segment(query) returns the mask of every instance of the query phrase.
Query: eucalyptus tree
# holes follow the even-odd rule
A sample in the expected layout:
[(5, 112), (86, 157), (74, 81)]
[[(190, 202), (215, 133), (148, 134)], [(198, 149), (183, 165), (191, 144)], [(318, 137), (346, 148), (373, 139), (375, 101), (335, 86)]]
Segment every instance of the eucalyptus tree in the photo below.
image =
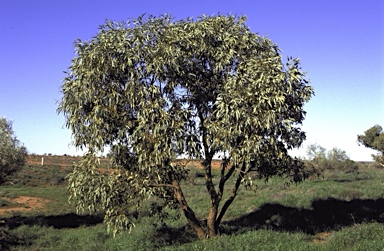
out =
[(377, 151), (379, 152), (377, 154), (373, 154), (372, 156), (376, 163), (380, 165), (381, 169), (382, 168), (384, 167), (384, 133), (383, 128), (379, 125), (375, 125), (364, 132), (364, 135), (358, 135), (357, 139), (358, 143), (360, 143), (366, 147), (370, 148)]
[[(300, 160), (289, 157), (288, 150), (300, 146), (306, 135), (299, 127), (305, 116), (303, 105), (313, 96), (313, 91), (300, 68), (299, 59), (289, 58), (284, 64), (279, 48), (267, 38), (254, 33), (245, 25), (246, 18), (234, 16), (217, 16), (175, 21), (171, 16), (155, 17), (151, 16), (121, 23), (107, 21), (90, 41), (76, 40), (75, 45), (76, 56), (72, 61), (62, 87), (63, 97), (57, 109), (66, 117), (66, 126), (72, 130), (75, 146), (87, 149), (84, 159), (74, 170), (69, 179), (70, 199), (75, 202), (79, 211), (105, 211), (105, 223), (115, 232), (133, 226), (135, 214), (143, 201), (150, 197), (158, 199), (158, 208), (179, 208), (200, 239), (217, 236), (223, 216), (236, 197), (241, 184), (249, 182), (249, 174), (254, 173), (253, 177), (267, 179), (273, 175), (284, 175), (293, 181), (301, 180), (303, 167)], [(205, 224), (196, 214), (183, 193), (182, 187), (188, 171), (182, 164), (174, 161), (179, 156), (201, 160), (204, 169), (206, 191), (210, 201)], [(96, 152), (111, 146), (114, 153), (111, 161), (112, 171), (104, 173), (97, 169)], [(222, 162), (217, 183), (212, 180), (212, 162), (213, 158), (220, 158)], [(231, 186), (230, 193), (225, 193), (225, 186)]]

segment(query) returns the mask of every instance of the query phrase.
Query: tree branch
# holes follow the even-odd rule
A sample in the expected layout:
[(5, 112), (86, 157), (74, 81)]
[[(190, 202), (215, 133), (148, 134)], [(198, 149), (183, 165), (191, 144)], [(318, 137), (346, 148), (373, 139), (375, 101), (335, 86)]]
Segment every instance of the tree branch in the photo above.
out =
[(183, 210), (184, 214), (192, 228), (195, 230), (199, 238), (200, 239), (204, 239), (206, 238), (206, 234), (195, 214), (193, 210), (189, 207), (187, 202), (182, 192), (182, 190), (178, 181), (174, 180), (173, 181), (174, 195), (179, 204), (180, 208)]
[(219, 184), (219, 188), (218, 195), (220, 200), (221, 200), (224, 190), (224, 186), (226, 182), (232, 175), (235, 170), (235, 166), (232, 166), (228, 171), (226, 175), (224, 175), (225, 166), (223, 166), (222, 169), (221, 178)]
[(173, 187), (171, 188), (175, 187), (171, 184), (149, 184), (148, 187)]
[[(241, 180), (244, 178), (245, 168), (246, 167), (244, 162), (243, 161), (242, 167), (234, 185), (231, 193), (229, 197), (224, 204), (219, 213), (217, 218), (216, 219), (216, 224), (219, 225), (223, 217), (227, 210), (234, 200), (237, 195), (237, 192), (241, 183)], [(236, 168), (234, 165), (231, 169), (233, 168), (232, 173)]]

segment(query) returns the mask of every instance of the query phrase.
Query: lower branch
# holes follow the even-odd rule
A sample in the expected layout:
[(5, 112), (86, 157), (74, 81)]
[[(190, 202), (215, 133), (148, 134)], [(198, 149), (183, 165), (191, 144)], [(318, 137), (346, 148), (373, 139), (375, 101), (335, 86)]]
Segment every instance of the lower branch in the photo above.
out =
[(148, 187), (175, 187), (173, 185), (169, 184), (149, 184)]
[(224, 192), (224, 186), (226, 182), (232, 175), (235, 170), (235, 168), (233, 165), (228, 171), (226, 175), (224, 175), (225, 167), (222, 167), (221, 176), (219, 184), (219, 190), (218, 194), (220, 199), (220, 201)]
[(200, 222), (195, 215), (194, 211), (189, 207), (182, 192), (180, 185), (178, 181), (174, 180), (173, 183), (174, 193), (177, 200), (181, 209), (182, 209), (184, 214), (188, 221), (190, 225), (195, 231), (198, 236), (199, 239), (206, 239), (206, 234), (203, 228), (200, 223)]

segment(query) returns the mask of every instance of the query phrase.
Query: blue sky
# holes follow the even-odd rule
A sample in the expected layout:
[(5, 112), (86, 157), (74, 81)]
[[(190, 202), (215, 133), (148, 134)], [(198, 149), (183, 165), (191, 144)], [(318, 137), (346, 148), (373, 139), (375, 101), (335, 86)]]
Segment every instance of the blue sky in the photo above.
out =
[(247, 24), (252, 31), (268, 37), (282, 49), (284, 58), (291, 56), (301, 58), (302, 70), (306, 71), (316, 94), (306, 106), (307, 116), (302, 129), (307, 132), (307, 141), (295, 154), (304, 155), (306, 145), (316, 143), (329, 150), (334, 146), (346, 151), (352, 160), (371, 160), (370, 155), (375, 152), (357, 145), (356, 136), (377, 123), (384, 126), (384, 1), (379, 0), (361, 1), (350, 0), (328, 1), (260, 1), (256, 0), (242, 1), (209, 0), (203, 1), (163, 1), (147, 0), (133, 1), (95, 0), (91, 1), (79, 0), (0, 0), (0, 116), (13, 121), (13, 127), (18, 137), (32, 153), (42, 154), (46, 153), (80, 155), (74, 147), (69, 146), (71, 139), (71, 132), (64, 127), (64, 116), (56, 113), (57, 103), (61, 98), (60, 88), (64, 74), (74, 56), (73, 43), (75, 39), (89, 40), (97, 33), (99, 25), (103, 24), (105, 20), (122, 21), (140, 16), (144, 13), (156, 15), (170, 13), (177, 19), (202, 15), (227, 14), (247, 15)]

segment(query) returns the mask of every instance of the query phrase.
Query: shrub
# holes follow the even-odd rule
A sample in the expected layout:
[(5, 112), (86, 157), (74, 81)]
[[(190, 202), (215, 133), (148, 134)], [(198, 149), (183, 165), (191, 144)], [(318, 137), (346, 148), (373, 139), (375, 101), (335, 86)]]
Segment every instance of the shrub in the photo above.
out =
[(310, 176), (319, 178), (321, 177), (324, 178), (324, 172), (327, 170), (332, 172), (337, 171), (342, 171), (346, 173), (350, 173), (357, 174), (359, 168), (358, 164), (349, 158), (345, 151), (335, 147), (331, 150), (327, 152), (326, 149), (316, 144), (313, 144), (307, 147), (307, 155), (308, 159), (305, 160), (307, 176), (312, 177)]
[(7, 176), (16, 171), (17, 171), (24, 165), (27, 154), (27, 149), (20, 142), (16, 137), (12, 129), (12, 123), (4, 118), (1, 118), (0, 121), (0, 183), (4, 183), (6, 176)]

